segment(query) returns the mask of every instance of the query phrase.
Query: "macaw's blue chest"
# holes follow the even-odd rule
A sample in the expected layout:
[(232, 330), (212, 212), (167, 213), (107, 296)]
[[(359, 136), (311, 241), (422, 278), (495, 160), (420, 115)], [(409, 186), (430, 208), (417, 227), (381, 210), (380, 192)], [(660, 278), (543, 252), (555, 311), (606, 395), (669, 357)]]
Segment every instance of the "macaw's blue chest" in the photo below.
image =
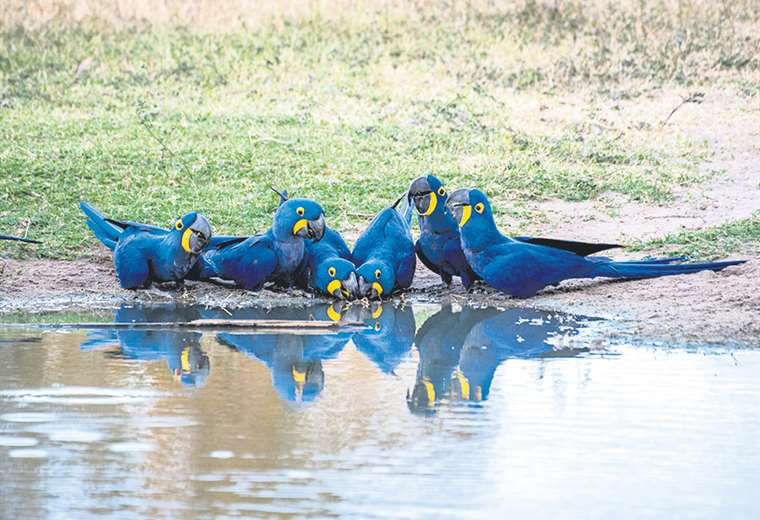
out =
[(277, 280), (289, 281), (301, 265), (304, 258), (305, 246), (304, 241), (300, 239), (281, 241), (276, 242), (275, 250), (277, 255), (277, 267), (273, 277)]

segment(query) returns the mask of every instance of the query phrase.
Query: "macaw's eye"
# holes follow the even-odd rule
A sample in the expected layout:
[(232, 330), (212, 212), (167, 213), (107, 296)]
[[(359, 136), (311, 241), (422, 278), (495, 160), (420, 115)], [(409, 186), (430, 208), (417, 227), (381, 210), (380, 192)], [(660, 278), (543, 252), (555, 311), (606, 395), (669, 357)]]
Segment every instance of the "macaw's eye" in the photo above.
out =
[(332, 266), (328, 268), (328, 272), (329, 276), (334, 277), (336, 273), (336, 269)]
[(178, 220), (175, 224), (175, 228), (178, 230), (182, 230), (184, 226), (181, 220)]
[(446, 195), (446, 191), (444, 187), (443, 186), (438, 189), (438, 193), (440, 196), (444, 196)]
[(378, 269), (375, 271), (375, 275), (376, 279), (380, 279), (381, 275), (382, 274), (380, 269)]
[(303, 216), (305, 212), (305, 211), (303, 207), (299, 207), (296, 209), (296, 213), (300, 216)]
[(479, 202), (475, 206), (475, 210), (478, 214), (482, 214), (484, 210), (484, 204)]

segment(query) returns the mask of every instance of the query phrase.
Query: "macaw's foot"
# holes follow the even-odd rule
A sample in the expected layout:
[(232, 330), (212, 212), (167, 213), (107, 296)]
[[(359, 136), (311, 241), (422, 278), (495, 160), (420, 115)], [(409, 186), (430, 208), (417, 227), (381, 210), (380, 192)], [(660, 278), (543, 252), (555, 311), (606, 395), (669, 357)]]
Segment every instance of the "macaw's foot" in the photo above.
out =
[(152, 284), (152, 285), (144, 289), (145, 293), (149, 296), (156, 297), (163, 299), (173, 299), (176, 293), (162, 290), (158, 284)]
[(210, 283), (224, 287), (233, 288), (239, 286), (236, 282), (232, 280), (228, 280), (216, 277), (213, 277), (206, 280)]

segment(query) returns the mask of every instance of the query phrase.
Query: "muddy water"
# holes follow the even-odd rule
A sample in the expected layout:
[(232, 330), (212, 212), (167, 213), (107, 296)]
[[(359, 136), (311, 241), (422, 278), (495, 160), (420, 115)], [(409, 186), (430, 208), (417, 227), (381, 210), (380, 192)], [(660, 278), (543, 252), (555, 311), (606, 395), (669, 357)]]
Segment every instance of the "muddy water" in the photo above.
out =
[[(478, 518), (487, 515), (539, 518), (757, 518), (760, 457), (760, 351), (608, 344), (604, 338), (605, 322), (527, 309), (507, 309), (396, 308), (388, 305), (366, 309), (319, 306), (302, 309), (245, 309), (232, 313), (234, 318), (352, 318), (368, 324), (363, 330), (333, 334), (286, 335), (166, 330), (38, 331), (0, 328), (0, 518), (180, 517), (305, 516)], [(119, 309), (115, 321), (163, 321), (230, 316), (220, 309), (163, 307)]]

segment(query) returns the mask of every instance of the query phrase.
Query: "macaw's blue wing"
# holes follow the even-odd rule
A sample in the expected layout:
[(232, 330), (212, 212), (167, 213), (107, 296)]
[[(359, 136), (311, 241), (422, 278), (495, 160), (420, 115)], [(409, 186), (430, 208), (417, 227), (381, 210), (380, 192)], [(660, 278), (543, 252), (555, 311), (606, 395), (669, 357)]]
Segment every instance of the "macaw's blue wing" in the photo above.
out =
[(196, 265), (187, 276), (192, 279), (207, 280), (211, 278), (217, 278), (233, 281), (242, 288), (249, 290), (259, 290), (274, 272), (277, 266), (277, 259), (272, 238), (269, 234), (265, 234), (246, 238), (238, 237), (230, 241), (224, 242), (203, 252)]
[(105, 216), (92, 206), (83, 200), (80, 204), (80, 208), (88, 218), (87, 223), (88, 226), (99, 240), (109, 249), (114, 250), (121, 234), (125, 229), (125, 227), (121, 227), (109, 222)]
[(576, 241), (526, 236), (512, 237), (516, 240), (527, 243), (541, 245), (573, 252), (581, 256), (588, 256), (603, 251), (616, 248), (620, 248), (625, 247), (617, 244), (599, 243), (591, 243)]

